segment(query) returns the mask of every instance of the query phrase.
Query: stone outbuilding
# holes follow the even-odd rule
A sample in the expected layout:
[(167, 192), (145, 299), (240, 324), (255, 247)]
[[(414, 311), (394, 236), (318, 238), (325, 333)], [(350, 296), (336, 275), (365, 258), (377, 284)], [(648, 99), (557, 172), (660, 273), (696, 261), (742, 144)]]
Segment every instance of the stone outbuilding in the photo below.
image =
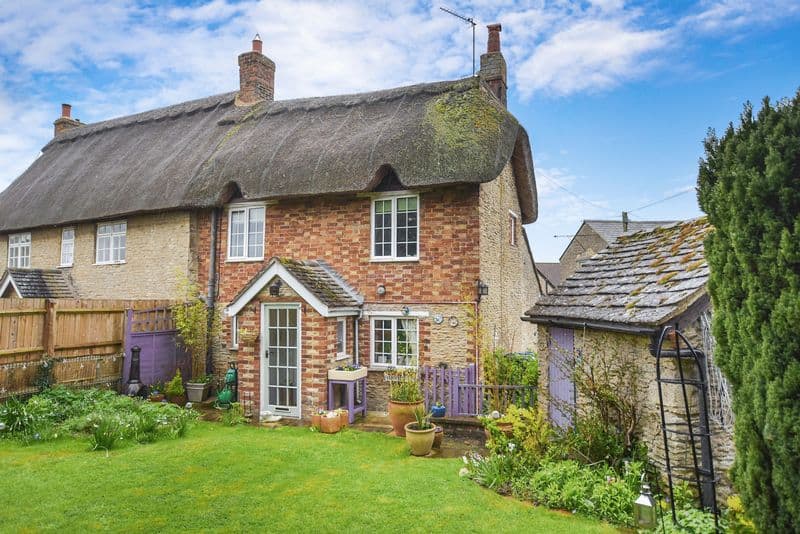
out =
[[(708, 411), (714, 462), (717, 473), (726, 474), (733, 462), (733, 422), (726, 381), (713, 362), (713, 339), (710, 333), (710, 300), (707, 289), (709, 268), (704, 256), (703, 241), (711, 228), (704, 217), (653, 228), (617, 238), (610, 246), (585, 261), (550, 294), (543, 296), (522, 318), (539, 325), (538, 349), (542, 372), (540, 387), (552, 421), (561, 426), (568, 426), (585, 401), (577, 390), (574, 378), (587, 367), (609, 378), (611, 387), (633, 401), (638, 410), (635, 432), (647, 446), (652, 459), (663, 468), (665, 461), (655, 356), (659, 337), (665, 326), (676, 327), (702, 356), (701, 368), (708, 381)], [(686, 424), (685, 407), (679, 385), (663, 385), (666, 426)], [(670, 435), (669, 450), (673, 466), (691, 466), (689, 437)], [(696, 430), (700, 419), (700, 401), (695, 388), (688, 387), (690, 410)], [(674, 358), (662, 360), (662, 376), (678, 376)], [(684, 363), (685, 377), (691, 380), (698, 378), (694, 367)], [(664, 343), (663, 350), (674, 350), (674, 338)]]

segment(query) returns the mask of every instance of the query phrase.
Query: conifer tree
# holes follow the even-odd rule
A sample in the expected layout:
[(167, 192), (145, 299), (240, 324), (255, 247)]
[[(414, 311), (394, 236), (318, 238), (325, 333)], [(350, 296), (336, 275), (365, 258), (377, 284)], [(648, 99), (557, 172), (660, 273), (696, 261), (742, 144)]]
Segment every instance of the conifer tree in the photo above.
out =
[(763, 532), (790, 532), (800, 530), (800, 94), (799, 90), (794, 98), (774, 105), (766, 98), (755, 118), (751, 104), (746, 104), (737, 126), (730, 125), (721, 138), (710, 130), (705, 142), (705, 156), (700, 162), (698, 185), (699, 202), (715, 229), (707, 238), (705, 251), (711, 272), (709, 285), (714, 311), (714, 333), (718, 344), (715, 357), (732, 384), (735, 419), (736, 462), (734, 469), (734, 481), (749, 514)]

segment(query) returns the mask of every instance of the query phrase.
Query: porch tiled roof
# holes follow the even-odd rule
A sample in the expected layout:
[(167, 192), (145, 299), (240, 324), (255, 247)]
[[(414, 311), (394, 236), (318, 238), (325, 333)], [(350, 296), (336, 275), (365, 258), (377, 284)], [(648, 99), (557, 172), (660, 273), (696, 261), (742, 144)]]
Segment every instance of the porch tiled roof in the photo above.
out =
[(352, 287), (347, 284), (342, 276), (323, 260), (296, 260), (285, 258), (279, 258), (278, 261), (310, 291), (324, 303), (331, 308), (345, 307), (349, 308), (361, 306), (363, 299)]
[(6, 279), (10, 278), (22, 298), (76, 298), (77, 294), (67, 274), (60, 270), (52, 269), (48, 270), (42, 269), (23, 269), (9, 268), (0, 279), (0, 286), (5, 285)]

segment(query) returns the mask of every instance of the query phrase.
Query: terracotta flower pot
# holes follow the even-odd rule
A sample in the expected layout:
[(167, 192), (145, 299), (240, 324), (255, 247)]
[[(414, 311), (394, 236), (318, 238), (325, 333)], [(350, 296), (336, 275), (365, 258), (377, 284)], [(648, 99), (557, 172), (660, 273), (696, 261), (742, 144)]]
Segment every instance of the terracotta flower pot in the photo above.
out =
[(331, 417), (321, 416), (320, 428), (321, 432), (331, 434), (338, 432), (341, 428), (341, 422), (340, 417)]
[(443, 428), (440, 426), (436, 426), (434, 435), (433, 448), (436, 449), (440, 449), (443, 439)]
[(349, 423), (349, 411), (346, 409), (342, 409), (338, 410), (339, 415), (341, 424), (341, 428), (345, 428), (348, 427)]
[(411, 448), (411, 454), (417, 456), (425, 456), (430, 453), (434, 443), (436, 427), (432, 426), (428, 429), (424, 430), (416, 430), (417, 422), (411, 422), (404, 426), (406, 440)]
[(169, 395), (171, 396), (167, 396), (167, 400), (171, 403), (175, 404), (182, 407), (186, 404), (186, 396), (184, 395)]
[(311, 416), (311, 426), (315, 428), (319, 429), (321, 425), (321, 415), (319, 414), (315, 414)]
[(394, 434), (399, 437), (406, 436), (405, 429), (406, 424), (410, 423), (415, 421), (414, 410), (418, 408), (422, 408), (424, 404), (422, 401), (416, 402), (402, 402), (390, 400), (388, 404), (389, 417), (393, 428)]
[(159, 403), (163, 401), (165, 397), (164, 395), (159, 393), (160, 394), (151, 394), (148, 399), (152, 402)]

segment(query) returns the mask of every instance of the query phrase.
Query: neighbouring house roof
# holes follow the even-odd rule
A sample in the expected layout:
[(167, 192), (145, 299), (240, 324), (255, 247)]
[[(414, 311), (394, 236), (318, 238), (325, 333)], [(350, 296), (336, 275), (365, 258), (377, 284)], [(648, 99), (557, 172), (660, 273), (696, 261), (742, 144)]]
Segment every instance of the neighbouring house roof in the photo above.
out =
[(77, 294), (67, 274), (60, 270), (25, 269), (8, 268), (0, 279), (0, 298), (12, 287), (17, 297), (24, 298), (76, 298)]
[(560, 320), (591, 323), (595, 325), (618, 324), (658, 327), (678, 316), (705, 295), (709, 272), (703, 250), (704, 238), (711, 228), (704, 217), (622, 236), (601, 252), (583, 262), (574, 274), (565, 279), (553, 293), (542, 297), (526, 314), (526, 320), (538, 323), (556, 323)]
[(526, 130), (474, 77), (462, 80), (423, 84), (361, 94), (262, 102), (246, 108), (234, 105), (235, 91), (142, 113), (70, 129), (48, 143), (37, 160), (0, 195), (0, 232), (123, 216), (137, 213), (218, 206), (229, 200), (226, 196), (234, 183), (245, 199), (275, 199), (291, 197), (373, 191), (389, 165), (403, 186), (417, 188), (492, 181), (509, 161), (514, 168), (524, 224), (534, 221), (538, 215), (532, 154)]
[(608, 245), (622, 235), (635, 233), (641, 231), (651, 230), (656, 227), (667, 225), (677, 222), (673, 220), (669, 221), (628, 221), (626, 230), (621, 220), (584, 220), (578, 230), (565, 249), (565, 252), (569, 249), (578, 237), (584, 236), (588, 233), (595, 233)]
[(352, 315), (357, 313), (364, 300), (344, 279), (341, 275), (323, 260), (297, 260), (285, 258), (272, 258), (264, 268), (252, 278), (226, 308), (227, 315), (234, 316), (276, 277), (278, 277), (312, 306), (323, 316)]
[(542, 276), (554, 287), (558, 286), (561, 280), (561, 264), (557, 262), (537, 262), (536, 265)]

